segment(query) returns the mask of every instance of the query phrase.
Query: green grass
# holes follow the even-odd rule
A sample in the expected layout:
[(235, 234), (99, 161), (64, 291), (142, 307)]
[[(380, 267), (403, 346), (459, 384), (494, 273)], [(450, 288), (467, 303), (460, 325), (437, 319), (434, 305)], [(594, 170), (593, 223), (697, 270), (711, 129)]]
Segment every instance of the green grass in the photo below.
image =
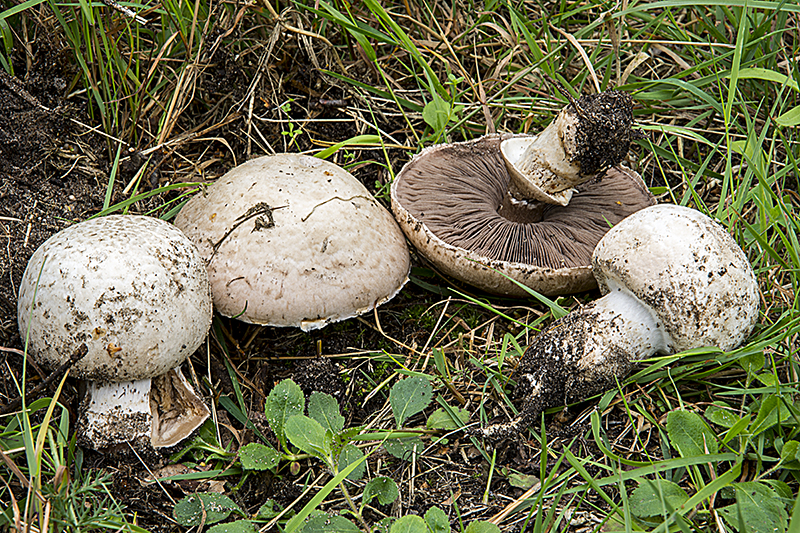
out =
[[(374, 169), (367, 180), (378, 192), (414, 151), (434, 143), (472, 138), (491, 131), (536, 132), (566, 103), (553, 82), (576, 94), (614, 87), (634, 94), (636, 120), (646, 135), (631, 158), (663, 201), (692, 206), (719, 220), (743, 247), (758, 276), (762, 300), (760, 323), (745, 345), (729, 353), (704, 349), (646, 360), (619, 388), (581, 404), (577, 424), (590, 428), (575, 438), (549, 436), (544, 428), (531, 428), (529, 472), (540, 480), (517, 499), (484, 498), (514, 473), (483, 442), (462, 437), (461, 446), (475, 446), (491, 471), (469, 503), (457, 498), (449, 510), (454, 524), (466, 529), (475, 519), (488, 520), (505, 530), (561, 531), (580, 512), (592, 517), (592, 531), (769, 531), (800, 526), (792, 517), (800, 489), (800, 406), (797, 402), (800, 256), (799, 86), (800, 9), (795, 2), (730, 0), (705, 2), (506, 2), (469, 3), (456, 8), (420, 0), (393, 6), (372, 0), (352, 5), (341, 1), (252, 4), (194, 2), (124, 3), (149, 21), (143, 25), (101, 4), (52, 0), (25, 3), (0, 13), (0, 69), (24, 76), (24, 27), (40, 23), (70, 47), (75, 74), (66, 91), (81, 98), (92, 120), (108, 137), (108, 163), (116, 165), (125, 149), (160, 151), (170, 158), (175, 181), (191, 181), (218, 160), (228, 165), (272, 148), (319, 152), (348, 167)], [(381, 342), (345, 357), (351, 379), (381, 368), (378, 380), (362, 396), (387, 402), (390, 388), (404, 375), (431, 375), (440, 402), (408, 424), (420, 428), (436, 406), (467, 406), (474, 422), (515, 410), (505, 395), (507, 372), (540, 326), (577, 299), (511, 301), (456, 293), (444, 279), (419, 275), (418, 285), (439, 288), (397, 314), (381, 311), (381, 319), (421, 331), (414, 343), (388, 335), (372, 318), (352, 322), (344, 332), (382, 333)], [(7, 526), (27, 524), (52, 531), (102, 529), (139, 530), (121, 502), (114, 500), (103, 472), (88, 471), (69, 431), (69, 413), (55, 395), (0, 418), (4, 515)], [(273, 128), (262, 105), (291, 102), (303, 81), (285, 60), (297, 53), (323, 66), (320, 78), (332, 94), (344, 96), (358, 125), (342, 137), (326, 139), (301, 103), (285, 108)], [(174, 459), (185, 463), (213, 465), (209, 472), (228, 478), (227, 493), (234, 496), (257, 473), (241, 468), (213, 422)], [(212, 355), (222, 360), (235, 391), (233, 398), (217, 394), (218, 406), (242, 427), (248, 425), (249, 396), (256, 397), (231, 363), (258, 333), (236, 338), (219, 330)], [(289, 469), (298, 468), (317, 509), (336, 510), (345, 506), (338, 479), (318, 474), (321, 462), (284, 459), (276, 473), (293, 479)], [(252, 86), (212, 85), (226, 61), (245, 73)], [(137, 210), (153, 193), (142, 193), (137, 180), (123, 201), (105, 208)], [(251, 510), (245, 516), (261, 526), (276, 521), (285, 527), (291, 513), (279, 517)], [(182, 198), (140, 208), (169, 219)], [(393, 429), (393, 419), (379, 408), (366, 423), (375, 429)], [(410, 464), (398, 463), (394, 472), (401, 492), (409, 490)], [(436, 463), (423, 457), (413, 467), (424, 480)], [(352, 494), (361, 494), (364, 482), (346, 485)], [(180, 185), (158, 188), (156, 197)]]

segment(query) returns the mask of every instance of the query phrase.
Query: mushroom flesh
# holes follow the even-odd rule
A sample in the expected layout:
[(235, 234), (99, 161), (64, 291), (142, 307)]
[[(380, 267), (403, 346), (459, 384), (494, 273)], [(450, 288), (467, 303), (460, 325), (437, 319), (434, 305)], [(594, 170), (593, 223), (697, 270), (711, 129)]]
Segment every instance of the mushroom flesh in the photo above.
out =
[(194, 392), (177, 367), (198, 348), (205, 338), (211, 323), (212, 309), (208, 277), (195, 246), (174, 226), (155, 218), (131, 215), (111, 215), (74, 224), (52, 236), (33, 253), (22, 279), (18, 299), (18, 323), (21, 336), (27, 340), (27, 350), (39, 363), (55, 368), (64, 362), (83, 343), (88, 353), (71, 368), (73, 375), (89, 381), (79, 420), (79, 438), (83, 443), (99, 450), (130, 441), (137, 447), (162, 447), (174, 445), (194, 431), (209, 416), (209, 410)]
[(591, 271), (591, 254), (597, 243), (610, 227), (633, 213), (656, 202), (637, 173), (621, 166), (612, 168), (601, 178), (580, 185), (569, 206), (517, 201), (509, 194), (510, 177), (500, 151), (501, 142), (532, 137), (506, 134), (485, 136), (475, 140), (430, 147), (417, 154), (396, 177), (391, 189), (392, 209), (405, 234), (418, 250), (443, 272), (491, 293), (518, 296), (529, 295), (515, 281), (546, 295), (564, 294), (588, 290), (597, 286)]
[(593, 270), (603, 297), (555, 322), (536, 337), (525, 353), (516, 371), (519, 395), (523, 400), (519, 415), (510, 422), (487, 427), (480, 433), (490, 438), (502, 438), (523, 429), (536, 420), (544, 409), (577, 401), (613, 386), (616, 380), (627, 376), (637, 361), (657, 353), (673, 353), (706, 346), (715, 346), (724, 351), (737, 347), (752, 330), (758, 318), (759, 296), (756, 278), (744, 253), (722, 226), (697, 210), (665, 204), (650, 207), (632, 215), (610, 230), (597, 246), (592, 258)]
[(396, 295), (408, 279), (410, 260), (405, 240), (395, 221), (358, 180), (335, 164), (311, 156), (289, 153), (256, 158), (233, 169), (187, 203), (176, 217), (175, 223), (198, 247), (207, 264), (215, 307), (221, 314), (254, 324), (299, 327), (310, 330), (369, 311)]

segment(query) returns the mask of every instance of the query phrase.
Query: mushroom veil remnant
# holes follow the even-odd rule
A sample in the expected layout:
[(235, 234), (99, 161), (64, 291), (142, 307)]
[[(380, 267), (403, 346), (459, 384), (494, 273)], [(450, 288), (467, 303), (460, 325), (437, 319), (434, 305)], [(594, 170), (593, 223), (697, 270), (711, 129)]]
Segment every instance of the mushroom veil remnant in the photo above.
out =
[(205, 338), (211, 323), (212, 309), (208, 277), (195, 247), (177, 228), (161, 220), (145, 216), (113, 215), (75, 224), (52, 236), (33, 253), (21, 282), (18, 300), (18, 323), (21, 336), (27, 340), (28, 353), (40, 363), (53, 368), (63, 363), (83, 344), (88, 352), (72, 369), (73, 375), (89, 381), (79, 423), (79, 439), (86, 444), (101, 450), (127, 441), (138, 447), (162, 447), (174, 445), (194, 431), (209, 415), (208, 409), (194, 392), (177, 367), (198, 348)]
[(520, 202), (509, 193), (510, 176), (500, 150), (501, 143), (511, 140), (531, 140), (536, 136), (486, 135), (476, 140), (430, 147), (417, 154), (396, 177), (391, 190), (392, 208), (401, 227), (414, 246), (439, 269), (449, 275), (489, 292), (514, 296), (527, 296), (527, 292), (505, 276), (546, 295), (573, 293), (591, 289), (597, 286), (591, 272), (591, 254), (600, 238), (613, 226), (632, 213), (656, 203), (638, 174), (622, 166), (612, 168), (601, 178), (577, 185), (577, 190), (568, 206), (548, 204), (536, 201)]
[(408, 279), (410, 260), (403, 235), (392, 217), (352, 175), (334, 164), (314, 157), (297, 154), (281, 154), (256, 158), (233, 169), (187, 203), (174, 221), (198, 247), (207, 264), (215, 307), (221, 314), (256, 324), (278, 326), (294, 326), (310, 330), (369, 311), (396, 295)]
[(524, 399), (519, 416), (509, 423), (490, 426), (481, 432), (487, 437), (500, 438), (525, 428), (537, 419), (544, 409), (578, 400), (608, 388), (627, 375), (637, 361), (657, 353), (673, 353), (712, 345), (724, 351), (738, 347), (752, 330), (758, 318), (759, 296), (757, 281), (745, 254), (722, 226), (697, 210), (667, 204), (650, 207), (632, 215), (611, 229), (599, 243), (592, 257), (593, 270), (603, 297), (555, 322), (535, 338), (524, 355), (516, 372), (520, 396)]

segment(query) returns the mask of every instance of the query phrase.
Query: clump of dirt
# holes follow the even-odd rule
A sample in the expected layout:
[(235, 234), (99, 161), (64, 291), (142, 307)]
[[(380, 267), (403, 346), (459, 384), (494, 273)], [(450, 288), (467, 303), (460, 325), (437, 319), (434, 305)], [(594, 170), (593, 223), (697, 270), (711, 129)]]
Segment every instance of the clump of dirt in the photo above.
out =
[(334, 397), (337, 401), (341, 402), (345, 395), (345, 385), (340, 375), (341, 367), (331, 359), (327, 357), (321, 357), (317, 358), (302, 360), (295, 365), (292, 375), (292, 379), (298, 384), (307, 398), (312, 392), (319, 392), (326, 393)]
[(630, 95), (626, 92), (612, 90), (594, 94), (583, 95), (578, 101), (570, 104), (579, 116), (579, 125), (576, 135), (576, 141), (581, 150), (577, 158), (583, 175), (594, 175), (620, 163), (627, 156), (632, 140), (641, 136), (637, 131), (632, 129), (633, 119), (633, 101)]

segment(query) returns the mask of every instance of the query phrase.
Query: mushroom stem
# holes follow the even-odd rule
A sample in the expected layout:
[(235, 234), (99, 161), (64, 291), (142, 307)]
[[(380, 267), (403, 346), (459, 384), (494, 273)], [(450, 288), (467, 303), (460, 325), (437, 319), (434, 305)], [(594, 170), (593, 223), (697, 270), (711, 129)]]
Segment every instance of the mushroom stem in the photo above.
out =
[(177, 367), (163, 375), (150, 379), (111, 383), (87, 382), (86, 402), (82, 408), (79, 433), (80, 440), (96, 449), (105, 449), (128, 442), (134, 445), (145, 440), (153, 448), (169, 447), (176, 444), (188, 436), (208, 418), (209, 410), (195, 392)]
[(491, 440), (505, 438), (533, 424), (545, 409), (574, 402), (613, 386), (616, 380), (626, 377), (634, 363), (655, 353), (670, 351), (672, 343), (652, 309), (623, 288), (616, 288), (605, 296), (555, 322), (535, 338), (525, 354), (517, 372), (518, 394), (525, 397), (519, 414), (509, 422), (490, 426), (478, 432)]
[(537, 136), (508, 139), (501, 144), (501, 151), (512, 179), (510, 193), (519, 199), (532, 199), (565, 206), (569, 203), (575, 187), (594, 178), (609, 168), (620, 163), (627, 154), (632, 138), (636, 136), (632, 130), (632, 100), (626, 92), (609, 91), (591, 95), (586, 95), (563, 108), (552, 122)]

